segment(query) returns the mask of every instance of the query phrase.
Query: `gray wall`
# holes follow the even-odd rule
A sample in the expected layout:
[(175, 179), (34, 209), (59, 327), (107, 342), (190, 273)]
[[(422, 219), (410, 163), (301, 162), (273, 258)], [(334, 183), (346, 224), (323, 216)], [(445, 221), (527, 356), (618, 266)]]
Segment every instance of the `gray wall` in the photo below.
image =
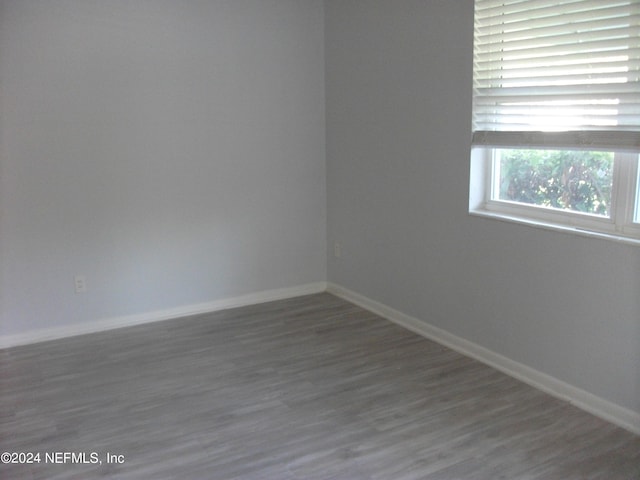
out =
[[(321, 0), (160, 1), (156, 0), (0, 0), (1, 193), (0, 256), (2, 302), (0, 335), (196, 304), (259, 291), (322, 281), (326, 278), (326, 224), (323, 8)], [(76, 296), (72, 279), (76, 273), (86, 274), (89, 292)]]
[(640, 248), (467, 215), (468, 197), (472, 67), (473, 0), (330, 0), (325, 3), (328, 205), (328, 241), (342, 243), (342, 258), (329, 258), (327, 279), (627, 408), (640, 412)]

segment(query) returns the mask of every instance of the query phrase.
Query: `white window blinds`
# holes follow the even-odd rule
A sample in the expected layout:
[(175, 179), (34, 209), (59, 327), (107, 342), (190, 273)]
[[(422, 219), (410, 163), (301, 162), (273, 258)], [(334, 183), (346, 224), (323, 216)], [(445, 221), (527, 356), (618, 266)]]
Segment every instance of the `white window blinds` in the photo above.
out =
[(640, 151), (640, 0), (475, 0), (473, 140), (475, 145), (500, 146), (566, 147), (605, 148)]

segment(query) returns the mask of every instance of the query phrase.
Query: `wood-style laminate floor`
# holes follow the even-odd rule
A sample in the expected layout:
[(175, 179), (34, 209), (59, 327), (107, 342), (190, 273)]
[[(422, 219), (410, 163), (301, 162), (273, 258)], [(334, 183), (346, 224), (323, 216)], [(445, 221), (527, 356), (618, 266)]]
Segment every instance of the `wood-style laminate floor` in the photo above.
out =
[[(326, 293), (0, 351), (0, 451), (41, 453), (41, 464), (0, 466), (1, 479), (245, 479), (498, 480), (640, 479), (640, 438), (479, 363), (410, 332)], [(45, 455), (57, 452), (84, 453), (88, 462), (95, 451), (102, 464), (45, 463)], [(105, 453), (124, 455), (123, 464), (106, 464)]]

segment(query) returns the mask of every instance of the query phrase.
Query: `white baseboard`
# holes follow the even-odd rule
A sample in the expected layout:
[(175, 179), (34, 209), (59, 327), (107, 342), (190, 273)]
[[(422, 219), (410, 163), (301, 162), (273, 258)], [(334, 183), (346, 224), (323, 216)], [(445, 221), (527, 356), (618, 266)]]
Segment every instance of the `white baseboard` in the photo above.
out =
[(327, 291), (431, 340), (448, 347), (464, 355), (477, 360), (555, 397), (567, 401), (579, 408), (614, 424), (640, 435), (640, 413), (634, 411), (611, 402), (530, 367), (501, 355), (481, 346), (396, 310), (376, 301), (338, 285), (328, 282)]
[(74, 336), (104, 331), (119, 328), (172, 319), (250, 305), (322, 292), (326, 290), (327, 282), (317, 282), (293, 287), (269, 290), (197, 304), (190, 305), (163, 310), (132, 315), (109, 318), (45, 329), (33, 330), (18, 334), (0, 336), (0, 348), (6, 348)]

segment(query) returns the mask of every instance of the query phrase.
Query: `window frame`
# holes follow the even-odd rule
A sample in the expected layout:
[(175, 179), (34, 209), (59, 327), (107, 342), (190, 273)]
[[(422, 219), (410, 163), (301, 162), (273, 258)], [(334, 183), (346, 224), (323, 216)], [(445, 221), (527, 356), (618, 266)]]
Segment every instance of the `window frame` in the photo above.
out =
[(496, 172), (494, 168), (496, 148), (484, 146), (474, 146), (472, 150), (469, 212), (472, 214), (551, 229), (577, 233), (582, 235), (593, 236), (640, 245), (640, 214), (637, 210), (637, 205), (640, 201), (640, 153), (614, 151), (614, 164), (611, 209), (610, 217), (528, 204), (494, 198), (494, 187)]

